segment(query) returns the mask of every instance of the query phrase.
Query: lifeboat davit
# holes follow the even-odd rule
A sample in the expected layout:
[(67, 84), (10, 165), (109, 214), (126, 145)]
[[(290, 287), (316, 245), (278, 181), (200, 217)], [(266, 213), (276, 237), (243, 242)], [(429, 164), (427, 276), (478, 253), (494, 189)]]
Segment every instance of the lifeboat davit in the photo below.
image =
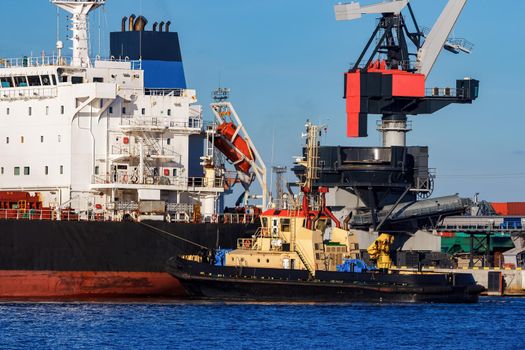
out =
[(255, 157), (253, 153), (245, 139), (238, 134), (233, 140), (234, 135), (236, 134), (237, 128), (232, 122), (224, 122), (217, 127), (217, 132), (220, 136), (215, 138), (215, 147), (229, 159), (235, 166), (239, 170), (246, 174), (250, 173), (251, 166), (250, 161), (255, 161)]

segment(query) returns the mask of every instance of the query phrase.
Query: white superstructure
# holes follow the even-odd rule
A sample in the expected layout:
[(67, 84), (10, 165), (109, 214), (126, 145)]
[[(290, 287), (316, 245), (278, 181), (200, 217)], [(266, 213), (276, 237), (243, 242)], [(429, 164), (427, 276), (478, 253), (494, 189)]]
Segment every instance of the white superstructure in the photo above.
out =
[(70, 208), (84, 216), (99, 212), (120, 216), (127, 214), (171, 215), (171, 219), (189, 221), (196, 215), (202, 220), (210, 219), (216, 212), (219, 197), (224, 190), (222, 176), (216, 171), (208, 171), (200, 177), (189, 177), (189, 157), (190, 137), (203, 134), (203, 124), (195, 90), (186, 89), (150, 90), (144, 88), (144, 73), (139, 62), (92, 59), (88, 57), (87, 18), (89, 11), (103, 4), (103, 0), (83, 1), (53, 0), (55, 4), (71, 12), (73, 51), (73, 58), (62, 57), (62, 42), (57, 43), (58, 54), (53, 57), (30, 57), (0, 60), (0, 191), (17, 191), (40, 192), (45, 206), (58, 210)]

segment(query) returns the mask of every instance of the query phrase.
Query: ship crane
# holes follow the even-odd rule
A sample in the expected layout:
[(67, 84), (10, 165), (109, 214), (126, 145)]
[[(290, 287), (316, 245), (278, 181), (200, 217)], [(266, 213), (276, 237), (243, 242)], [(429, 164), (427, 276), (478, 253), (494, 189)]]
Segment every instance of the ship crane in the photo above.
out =
[[(347, 137), (367, 137), (367, 114), (380, 114), (384, 116), (378, 129), (383, 135), (383, 147), (406, 146), (406, 135), (410, 130), (407, 120), (407, 115), (431, 114), (453, 103), (470, 103), (478, 97), (479, 81), (472, 79), (465, 79), (456, 81), (456, 88), (432, 89), (430, 96), (426, 93), (425, 82), (443, 49), (456, 53), (462, 52), (471, 53), (472, 46), (468, 41), (449, 38), (454, 27), (468, 0), (449, 0), (437, 21), (427, 35), (421, 30), (417, 22), (409, 0), (394, 0), (373, 5), (363, 6), (356, 2), (335, 5), (336, 20), (356, 20), (367, 14), (378, 14), (382, 15), (374, 32), (357, 61), (345, 76), (345, 97), (347, 101)], [(406, 7), (415, 26), (415, 33), (409, 30), (402, 12)], [(374, 43), (376, 44), (366, 62), (364, 58)], [(409, 51), (410, 42), (416, 49), (414, 53)]]
[[(211, 109), (214, 115), (217, 125), (211, 136), (211, 142), (235, 167), (237, 174), (237, 179), (243, 186), (245, 190), (244, 195), (244, 204), (247, 205), (247, 202), (250, 197), (250, 188), (254, 180), (256, 179), (263, 193), (255, 198), (261, 198), (263, 211), (267, 208), (268, 202), (267, 171), (266, 166), (250, 137), (240, 118), (231, 102), (228, 101), (229, 89), (220, 88), (214, 91), (213, 97), (215, 102), (211, 104)], [(212, 161), (211, 159), (204, 159), (204, 163)], [(205, 158), (211, 158), (208, 154)]]

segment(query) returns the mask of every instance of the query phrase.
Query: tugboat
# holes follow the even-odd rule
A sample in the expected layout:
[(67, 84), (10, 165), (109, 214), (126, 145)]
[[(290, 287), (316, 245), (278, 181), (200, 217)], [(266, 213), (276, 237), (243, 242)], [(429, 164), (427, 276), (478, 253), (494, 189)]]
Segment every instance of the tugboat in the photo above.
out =
[(438, 273), (395, 271), (391, 269), (390, 249), (394, 239), (393, 233), (382, 233), (366, 250), (374, 266), (369, 266), (362, 260), (356, 236), (350, 230), (342, 228), (340, 222), (326, 205), (325, 195), (329, 189), (315, 186), (315, 181), (319, 174), (318, 159), (319, 143), (318, 138), (323, 127), (307, 123), (306, 158), (301, 162), (306, 171), (301, 186), (301, 195), (281, 209), (270, 209), (261, 214), (261, 226), (253, 237), (238, 239), (236, 250), (220, 251), (203, 256), (181, 256), (170, 259), (167, 268), (168, 272), (178, 279), (190, 298), (233, 301), (322, 302), (390, 302), (476, 303), (484, 288), (476, 283), (472, 275), (467, 273)]

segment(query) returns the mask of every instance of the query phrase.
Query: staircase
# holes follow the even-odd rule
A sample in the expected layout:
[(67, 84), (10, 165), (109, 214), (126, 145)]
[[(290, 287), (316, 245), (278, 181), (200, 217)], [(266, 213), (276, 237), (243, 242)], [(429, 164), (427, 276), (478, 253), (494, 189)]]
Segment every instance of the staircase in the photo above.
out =
[(301, 261), (309, 272), (312, 277), (315, 276), (315, 270), (311, 264), (308, 261), (296, 241), (296, 232), (295, 215), (291, 215), (290, 226), (290, 245), (291, 251), (295, 251), (299, 257)]

